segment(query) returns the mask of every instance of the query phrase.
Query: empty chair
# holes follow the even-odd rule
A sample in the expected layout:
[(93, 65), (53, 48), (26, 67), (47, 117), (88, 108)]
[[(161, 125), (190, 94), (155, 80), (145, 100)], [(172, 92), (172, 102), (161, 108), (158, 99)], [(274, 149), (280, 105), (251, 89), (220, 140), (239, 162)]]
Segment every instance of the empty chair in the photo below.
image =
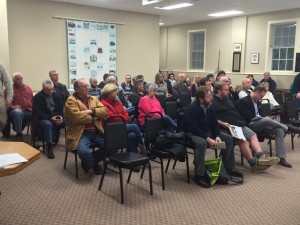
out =
[[(110, 164), (118, 168), (118, 171), (113, 171), (120, 174), (120, 179), (121, 202), (123, 205), (124, 201), (123, 178), (122, 168), (128, 169), (130, 170), (127, 182), (129, 184), (133, 168), (147, 165), (149, 169), (149, 174), (150, 194), (153, 195), (152, 182), (152, 177), (151, 166), (150, 162), (149, 157), (138, 153), (133, 152), (117, 153), (118, 149), (128, 148), (128, 138), (126, 126), (124, 119), (120, 116), (112, 116), (105, 121), (104, 146), (105, 154), (104, 167), (102, 175), (99, 186), (99, 190), (101, 190), (106, 173), (108, 164)], [(108, 120), (111, 118), (116, 118), (116, 117), (120, 118), (124, 122), (109, 122)]]
[(166, 95), (164, 91), (156, 91), (156, 92), (155, 96), (160, 103), (162, 108), (166, 107), (165, 106), (165, 103)]
[[(160, 163), (161, 167), (162, 189), (165, 190), (164, 170), (163, 159), (167, 159), (169, 160), (172, 158), (176, 158), (172, 153), (165, 151), (162, 149), (157, 149), (153, 148), (153, 145), (157, 136), (160, 131), (165, 130), (163, 117), (161, 113), (159, 112), (151, 112), (145, 115), (145, 144), (148, 150), (148, 154), (150, 158), (154, 160), (155, 162)], [(187, 171), (187, 182), (190, 183), (189, 168), (188, 155), (186, 150), (185, 152), (185, 159)], [(152, 114), (160, 114), (160, 116), (155, 118), (150, 118), (151, 113)], [(144, 167), (141, 175), (141, 179), (143, 177), (144, 169)], [(160, 159), (158, 160), (160, 161), (155, 161), (156, 158)]]
[(167, 101), (169, 102), (165, 102), (165, 114), (172, 118), (173, 120), (177, 120), (178, 115), (177, 110), (177, 105), (176, 101)]
[(180, 103), (180, 107), (185, 107), (189, 105), (190, 103), (191, 105), (191, 100), (190, 93), (188, 92), (180, 92), (179, 97)]

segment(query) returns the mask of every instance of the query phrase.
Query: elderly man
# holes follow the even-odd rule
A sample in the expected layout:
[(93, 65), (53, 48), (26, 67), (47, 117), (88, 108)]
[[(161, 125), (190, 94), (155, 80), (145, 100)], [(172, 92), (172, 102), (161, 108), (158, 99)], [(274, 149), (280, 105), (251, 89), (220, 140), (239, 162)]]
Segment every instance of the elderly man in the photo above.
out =
[(32, 112), (32, 108), (33, 94), (31, 88), (23, 83), (23, 75), (19, 72), (17, 72), (12, 75), (13, 81), (13, 94), (14, 92), (12, 103), (9, 108), (10, 114), (11, 119), (13, 123), (13, 127), (16, 132), (16, 136), (18, 140), (22, 141), (23, 136), (22, 132), (31, 116)]
[(209, 181), (205, 178), (205, 167), (204, 163), (206, 150), (207, 146), (213, 147), (219, 142), (224, 141), (227, 147), (221, 150), (222, 159), (226, 170), (229, 175), (239, 177), (243, 177), (243, 174), (235, 169), (235, 159), (233, 149), (233, 141), (232, 137), (224, 133), (220, 132), (217, 119), (215, 110), (211, 105), (212, 100), (210, 90), (206, 87), (199, 87), (196, 92), (196, 101), (195, 101), (187, 107), (186, 106), (184, 117), (182, 121), (181, 130), (188, 133), (191, 133), (192, 144), (194, 151), (195, 179), (195, 183), (202, 187), (208, 188), (210, 185)]
[(252, 82), (251, 79), (248, 78), (244, 78), (242, 81), (242, 87), (239, 91), (239, 95), (238, 93), (239, 99), (241, 99), (247, 96), (253, 91), (251, 87), (252, 86)]
[(108, 115), (106, 107), (95, 97), (89, 95), (88, 88), (88, 84), (86, 80), (81, 78), (74, 82), (74, 87), (75, 93), (68, 97), (64, 108), (64, 112), (67, 120), (67, 127), (66, 146), (69, 151), (73, 151), (77, 150), (78, 154), (81, 159), (81, 165), (84, 171), (88, 172), (90, 168), (93, 168), (95, 174), (102, 174), (102, 169), (97, 163), (104, 159), (104, 152), (99, 150), (92, 153), (91, 144), (104, 148), (104, 130), (102, 125), (103, 121)]
[[(268, 169), (270, 166), (279, 162), (279, 157), (267, 157), (262, 150), (257, 138), (256, 134), (250, 129), (246, 126), (246, 122), (244, 118), (240, 115), (235, 107), (234, 103), (228, 98), (229, 94), (229, 87), (224, 83), (219, 83), (215, 84), (214, 91), (215, 95), (213, 97), (213, 106), (216, 111), (219, 125), (225, 130), (228, 131), (230, 125), (233, 125), (241, 127), (246, 140), (235, 139), (235, 141), (239, 146), (241, 152), (248, 162), (251, 167), (252, 172), (256, 172)], [(250, 143), (251, 148), (255, 155), (253, 158), (248, 142)]]
[(180, 96), (181, 91), (182, 92), (186, 92), (189, 93), (189, 90), (187, 86), (184, 82), (186, 78), (186, 75), (182, 73), (181, 73), (177, 75), (177, 83), (172, 86), (172, 90), (173, 96), (175, 99), (179, 100)]
[(7, 122), (7, 110), (6, 106), (10, 106), (13, 96), (13, 92), (12, 83), (10, 78), (3, 64), (0, 63), (0, 131), (2, 131), (4, 129)]
[(65, 126), (65, 121), (63, 115), (63, 103), (61, 97), (57, 93), (53, 92), (54, 86), (51, 80), (45, 80), (42, 84), (42, 90), (35, 95), (33, 99), (33, 104), (32, 106), (33, 114), (37, 117), (39, 126), (42, 128), (44, 140), (47, 145), (47, 157), (50, 159), (54, 159), (55, 157), (52, 144), (53, 129), (59, 130)]
[(69, 95), (69, 93), (67, 89), (66, 85), (62, 84), (63, 83), (58, 82), (59, 78), (59, 74), (56, 70), (53, 70), (49, 71), (49, 76), (54, 85), (54, 87), (53, 91), (59, 94), (64, 104)]
[(279, 164), (285, 167), (292, 167), (292, 165), (287, 162), (285, 158), (286, 158), (285, 146), (284, 141), (284, 135), (287, 130), (288, 132), (288, 127), (281, 123), (268, 117), (260, 117), (260, 109), (259, 105), (261, 100), (266, 94), (266, 89), (261, 86), (257, 86), (252, 93), (248, 96), (242, 99), (238, 102), (237, 107), (240, 113), (246, 121), (249, 127), (256, 132), (266, 131), (275, 135), (275, 139), (276, 151), (277, 155), (280, 159)]
[(261, 80), (259, 84), (263, 82), (268, 82), (269, 84), (269, 90), (273, 95), (275, 91), (277, 86), (276, 82), (271, 78), (270, 73), (271, 72), (265, 72), (264, 74), (264, 78)]
[(100, 100), (101, 94), (101, 89), (97, 86), (98, 84), (97, 78), (95, 77), (93, 77), (89, 79), (90, 86), (89, 89), (89, 93), (91, 96), (95, 96), (96, 97)]

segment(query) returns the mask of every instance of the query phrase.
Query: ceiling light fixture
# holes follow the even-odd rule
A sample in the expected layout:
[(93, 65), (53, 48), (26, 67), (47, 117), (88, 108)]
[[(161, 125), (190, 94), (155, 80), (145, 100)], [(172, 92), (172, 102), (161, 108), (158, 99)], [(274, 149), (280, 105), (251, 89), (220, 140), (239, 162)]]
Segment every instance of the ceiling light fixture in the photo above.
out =
[(163, 26), (164, 24), (164, 22), (162, 22), (161, 18), (159, 21), (159, 26)]
[(242, 14), (245, 12), (232, 10), (230, 11), (220, 12), (218, 13), (208, 14), (208, 16), (217, 17), (229, 16), (233, 15)]
[(142, 5), (147, 5), (157, 3), (161, 1), (164, 1), (162, 0), (143, 0), (142, 3)]
[(171, 5), (163, 7), (154, 7), (157, 9), (169, 10), (181, 8), (186, 7), (194, 5), (190, 3), (181, 3), (179, 4)]

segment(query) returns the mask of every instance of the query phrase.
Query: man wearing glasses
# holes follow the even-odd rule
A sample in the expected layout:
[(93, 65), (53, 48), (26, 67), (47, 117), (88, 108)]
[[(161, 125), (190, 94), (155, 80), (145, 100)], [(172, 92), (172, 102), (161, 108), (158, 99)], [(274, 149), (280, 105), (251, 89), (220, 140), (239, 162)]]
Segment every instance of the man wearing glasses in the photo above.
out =
[(279, 122), (268, 117), (262, 117), (260, 110), (260, 102), (262, 98), (266, 95), (266, 89), (258, 85), (251, 94), (243, 98), (237, 103), (237, 107), (242, 117), (246, 120), (247, 124), (252, 130), (256, 132), (260, 132), (265, 131), (275, 135), (275, 139), (276, 151), (277, 155), (280, 159), (279, 164), (285, 167), (291, 168), (293, 166), (285, 160), (286, 156), (284, 140), (284, 135), (289, 129), (289, 127)]
[(54, 87), (53, 91), (59, 94), (64, 104), (69, 95), (69, 93), (67, 89), (66, 85), (62, 84), (63, 83), (58, 82), (59, 78), (59, 74), (56, 70), (53, 70), (49, 71), (49, 76), (54, 85)]

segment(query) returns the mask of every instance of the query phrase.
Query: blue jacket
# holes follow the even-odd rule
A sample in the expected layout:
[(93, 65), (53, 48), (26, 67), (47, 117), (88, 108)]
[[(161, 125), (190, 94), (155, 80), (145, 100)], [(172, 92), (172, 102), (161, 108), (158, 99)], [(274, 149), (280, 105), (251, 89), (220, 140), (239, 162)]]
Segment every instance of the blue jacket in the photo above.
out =
[(205, 139), (207, 139), (207, 134), (210, 130), (214, 137), (219, 137), (220, 135), (220, 130), (218, 124), (218, 122), (214, 108), (211, 106), (208, 107), (205, 114), (203, 109), (198, 102), (194, 102), (187, 107), (186, 108), (184, 112), (184, 115), (181, 126), (181, 131), (188, 132), (186, 133), (191, 133), (192, 135), (199, 136)]

